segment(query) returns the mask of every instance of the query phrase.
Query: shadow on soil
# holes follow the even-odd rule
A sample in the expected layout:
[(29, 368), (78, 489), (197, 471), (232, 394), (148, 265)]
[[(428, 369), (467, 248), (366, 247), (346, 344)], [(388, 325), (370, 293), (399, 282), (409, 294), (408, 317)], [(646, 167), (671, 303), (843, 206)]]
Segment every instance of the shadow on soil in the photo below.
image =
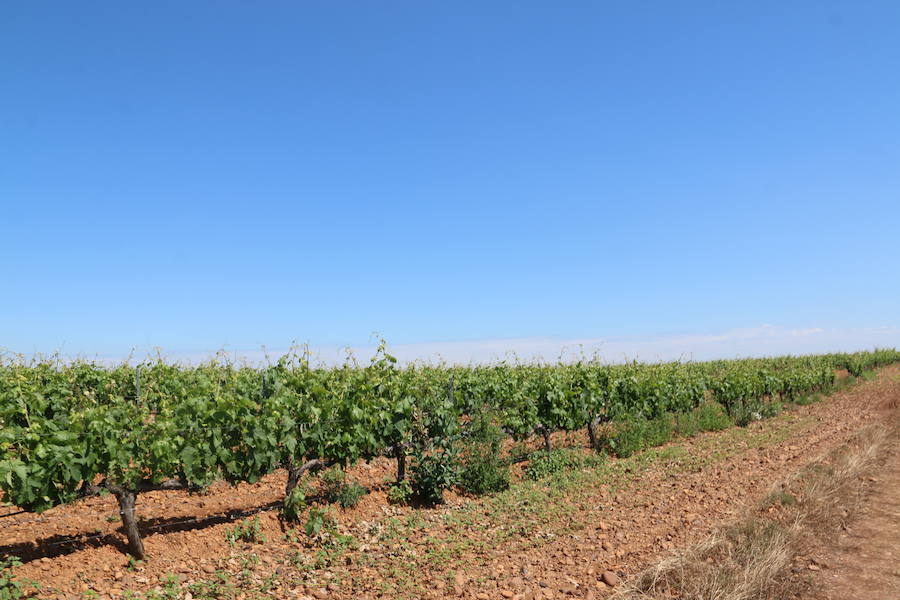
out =
[[(95, 534), (85, 533), (70, 535), (56, 535), (39, 539), (34, 542), (0, 545), (0, 557), (9, 556), (16, 556), (24, 563), (44, 558), (51, 558), (71, 553), (82, 549), (106, 546), (113, 546), (126, 555), (127, 547), (123, 532), (120, 528), (116, 533)], [(243, 510), (230, 510), (223, 514), (214, 514), (199, 518), (160, 518), (140, 520), (139, 528), (143, 537), (153, 534), (195, 530), (236, 521), (258, 513), (280, 508), (282, 503), (279, 501)]]

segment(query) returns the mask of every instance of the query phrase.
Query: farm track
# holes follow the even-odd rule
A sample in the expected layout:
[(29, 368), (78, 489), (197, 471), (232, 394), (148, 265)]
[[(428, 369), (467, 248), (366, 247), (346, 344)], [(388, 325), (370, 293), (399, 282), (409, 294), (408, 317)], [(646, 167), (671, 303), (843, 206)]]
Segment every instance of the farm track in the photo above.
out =
[[(855, 517), (842, 527), (819, 540), (817, 545), (804, 554), (804, 563), (809, 565), (805, 574), (807, 585), (803, 596), (809, 600), (890, 600), (900, 598), (900, 448), (894, 445), (889, 451), (883, 463), (866, 478), (869, 489)], [(893, 440), (896, 445), (898, 432), (895, 420)]]
[[(227, 575), (236, 595), (299, 598), (309, 595), (334, 598), (401, 597), (561, 598), (603, 596), (610, 588), (599, 580), (631, 576), (667, 550), (700, 539), (716, 524), (737, 514), (745, 503), (761, 498), (775, 482), (839, 444), (863, 426), (877, 419), (885, 399), (900, 397), (900, 365), (881, 369), (877, 378), (836, 393), (823, 402), (791, 410), (774, 419), (676, 442), (632, 457), (539, 483), (523, 482), (503, 494), (477, 501), (451, 496), (447, 507), (427, 511), (387, 506), (383, 491), (371, 492), (356, 509), (339, 514), (342, 531), (353, 534), (362, 546), (334, 557), (334, 564), (315, 571), (299, 571), (296, 558), (307, 559), (316, 552), (301, 541), (287, 541), (274, 507), (283, 493), (284, 473), (274, 474), (253, 485), (217, 486), (209, 495), (198, 497), (179, 492), (142, 494), (139, 503), (150, 561), (136, 570), (127, 569), (114, 499), (101, 497), (51, 510), (41, 516), (23, 514), (0, 519), (0, 553), (18, 554), (27, 560), (18, 575), (42, 582), (42, 597), (78, 598), (91, 589), (102, 595), (118, 597), (126, 590), (144, 591), (159, 586), (160, 578), (171, 573), (185, 583)], [(235, 517), (258, 512), (267, 543), (228, 545), (225, 535)], [(351, 476), (375, 487), (392, 474), (393, 463), (382, 460), (351, 469)], [(265, 577), (274, 582), (267, 592), (259, 591)], [(75, 539), (86, 540), (78, 547), (68, 543)]]

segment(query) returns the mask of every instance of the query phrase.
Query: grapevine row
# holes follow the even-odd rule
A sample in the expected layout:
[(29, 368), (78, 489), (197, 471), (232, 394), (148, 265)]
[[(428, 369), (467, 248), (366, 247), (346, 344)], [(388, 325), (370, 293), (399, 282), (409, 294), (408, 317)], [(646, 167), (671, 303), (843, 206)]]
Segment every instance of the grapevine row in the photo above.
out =
[(328, 464), (348, 465), (386, 454), (397, 459), (398, 479), (405, 476), (407, 455), (416, 449), (425, 452), (458, 434), (464, 417), (489, 408), (498, 414), (507, 433), (518, 440), (541, 433), (549, 450), (551, 431), (585, 429), (594, 443), (598, 423), (623, 417), (648, 418), (691, 410), (712, 398), (731, 411), (745, 403), (798, 396), (830, 387), (839, 368), (855, 374), (900, 360), (900, 352), (889, 350), (844, 354), (705, 362), (609, 365), (594, 361), (553, 365), (504, 363), (469, 367), (420, 365), (398, 366), (382, 345), (369, 363), (361, 367), (351, 359), (337, 369), (311, 365), (309, 354), (295, 350), (263, 369), (213, 362), (189, 368), (159, 360), (110, 368), (84, 362), (61, 365), (53, 361), (7, 360), (0, 365), (0, 484), (5, 500), (35, 513), (107, 490), (117, 498), (131, 554), (143, 559), (144, 551), (135, 513), (136, 496), (150, 490), (201, 489), (215, 481), (252, 482), (279, 468), (288, 469), (287, 497), (307, 469)]

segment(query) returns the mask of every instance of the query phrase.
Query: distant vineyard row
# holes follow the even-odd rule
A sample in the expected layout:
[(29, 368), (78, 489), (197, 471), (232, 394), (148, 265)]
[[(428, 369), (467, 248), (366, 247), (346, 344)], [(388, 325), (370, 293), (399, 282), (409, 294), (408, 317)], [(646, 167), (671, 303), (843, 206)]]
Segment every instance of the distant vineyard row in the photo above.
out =
[(264, 369), (212, 362), (194, 367), (175, 366), (161, 360), (109, 368), (82, 362), (63, 365), (50, 361), (0, 363), (0, 485), (6, 502), (37, 512), (106, 490), (117, 497), (131, 553), (140, 558), (144, 553), (135, 515), (135, 499), (141, 491), (173, 489), (201, 489), (215, 481), (252, 482), (278, 468), (288, 468), (287, 497), (308, 468), (389, 455), (397, 460), (399, 479), (405, 476), (407, 458), (439, 454), (449, 441), (463, 435), (467, 417), (481, 411), (492, 410), (509, 436), (519, 439), (542, 434), (549, 449), (551, 431), (585, 429), (594, 444), (598, 424), (624, 418), (646, 418), (689, 411), (712, 399), (734, 413), (756, 403), (793, 398), (828, 388), (834, 383), (836, 369), (855, 375), (900, 360), (900, 352), (889, 350), (843, 354), (704, 362), (607, 365), (592, 361), (558, 365), (502, 364), (463, 367), (410, 365), (401, 368), (382, 346), (365, 367), (350, 361), (337, 369), (313, 366), (304, 352), (291, 352)]

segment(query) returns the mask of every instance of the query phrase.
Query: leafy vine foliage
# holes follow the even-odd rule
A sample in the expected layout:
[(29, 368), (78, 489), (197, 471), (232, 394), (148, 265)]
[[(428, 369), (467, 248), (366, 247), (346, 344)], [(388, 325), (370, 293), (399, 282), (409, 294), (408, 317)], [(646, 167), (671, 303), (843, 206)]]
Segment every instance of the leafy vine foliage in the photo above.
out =
[(397, 459), (397, 481), (404, 481), (410, 457), (411, 487), (424, 501), (437, 502), (456, 476), (452, 462), (467, 419), (476, 410), (490, 410), (502, 432), (517, 439), (544, 433), (548, 451), (551, 431), (586, 428), (593, 441), (596, 424), (626, 415), (645, 419), (689, 411), (713, 398), (731, 413), (750, 403), (781, 398), (793, 399), (831, 386), (838, 368), (854, 374), (900, 360), (900, 352), (889, 350), (845, 354), (724, 361), (610, 365), (593, 360), (553, 365), (524, 363), (460, 366), (412, 364), (401, 368), (382, 344), (369, 362), (361, 366), (351, 357), (340, 367), (313, 366), (308, 350), (295, 349), (264, 369), (242, 366), (220, 359), (194, 367), (177, 366), (160, 359), (110, 368), (90, 363), (6, 358), (0, 362), (0, 484), (5, 500), (35, 513), (107, 490), (117, 497), (131, 555), (145, 557), (135, 512), (138, 495), (149, 490), (201, 490), (215, 481), (252, 482), (281, 467), (289, 469), (286, 497), (296, 502), (303, 494), (295, 490), (305, 471), (385, 456)]

